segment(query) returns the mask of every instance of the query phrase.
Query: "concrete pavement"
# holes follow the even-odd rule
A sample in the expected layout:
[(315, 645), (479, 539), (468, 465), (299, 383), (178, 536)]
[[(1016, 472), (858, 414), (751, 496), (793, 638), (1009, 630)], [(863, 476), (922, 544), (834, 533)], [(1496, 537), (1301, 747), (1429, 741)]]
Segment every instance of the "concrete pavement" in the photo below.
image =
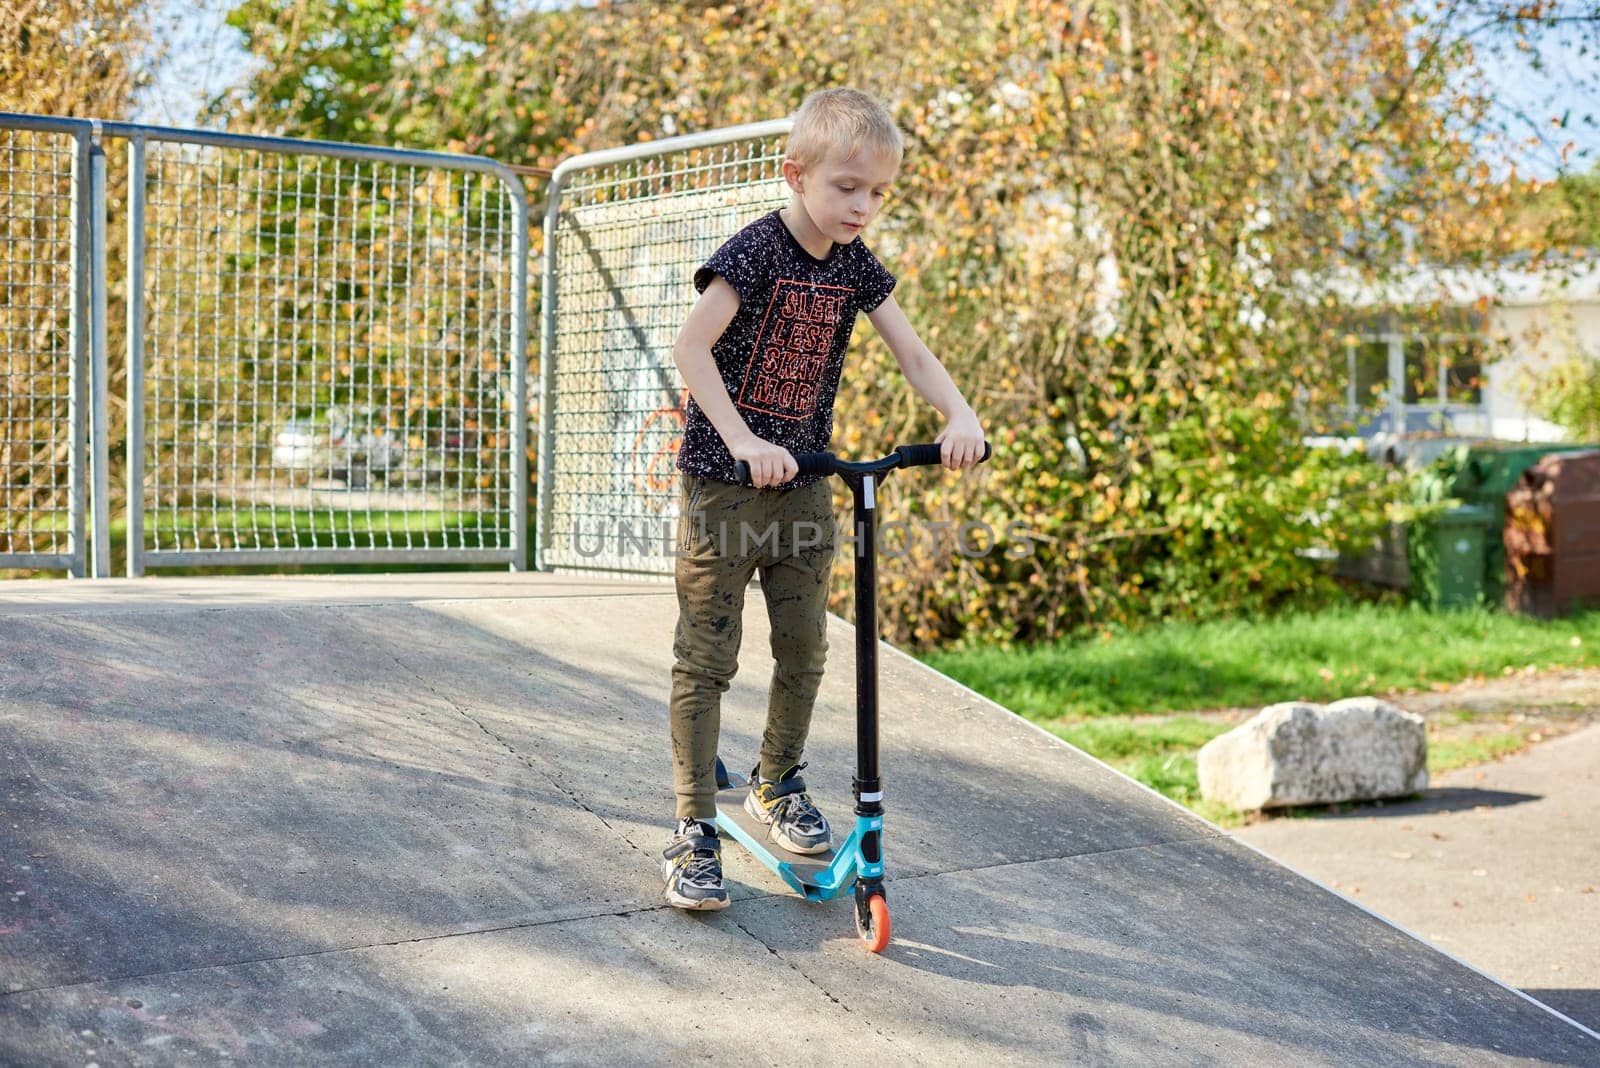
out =
[(1600, 724), (1541, 744), (1504, 760), (1437, 776), (1426, 798), (1309, 819), (1277, 819), (1238, 830), (1237, 836), (1290, 865), (1350, 895), (1445, 950), (1468, 960), (1596, 1030), (1600, 1030), (1600, 830), (1594, 819), (1600, 808)]
[[(886, 848), (896, 940), (881, 958), (858, 947), (847, 901), (808, 906), (732, 846), (727, 855), (735, 906), (711, 917), (679, 914), (660, 905), (655, 861), (671, 811), (665, 705), (675, 604), (672, 589), (550, 576), (428, 576), (14, 583), (0, 593), (0, 1064), (671, 1062), (698, 1061), (1062, 1064), (1595, 1063), (1600, 1039), (1277, 865), (1011, 715), (897, 653), (883, 657)], [(825, 811), (847, 820), (853, 741), (852, 631), (837, 620), (806, 772)], [(746, 611), (745, 668), (727, 697), (723, 747), (734, 767), (753, 758), (765, 703), (765, 618), (755, 590)]]

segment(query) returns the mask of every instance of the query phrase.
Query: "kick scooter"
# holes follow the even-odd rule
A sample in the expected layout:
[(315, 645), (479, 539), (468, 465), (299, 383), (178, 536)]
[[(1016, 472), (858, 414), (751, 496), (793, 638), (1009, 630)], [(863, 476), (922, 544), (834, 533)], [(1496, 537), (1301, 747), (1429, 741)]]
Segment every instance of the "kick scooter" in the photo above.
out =
[[(879, 765), (876, 581), (876, 495), (883, 478), (896, 468), (940, 465), (941, 449), (937, 443), (897, 447), (892, 454), (876, 461), (850, 462), (827, 452), (795, 454), (800, 477), (817, 474), (840, 476), (852, 489), (854, 503), (856, 643), (857, 769), (853, 782), (856, 821), (849, 835), (838, 847), (816, 855), (775, 854), (765, 827), (749, 814), (743, 804), (750, 782), (745, 776), (728, 771), (720, 756), (716, 762), (718, 825), (808, 901), (828, 901), (854, 887), (856, 930), (870, 952), (882, 952), (890, 942), (891, 924), (885, 893), (882, 848), (883, 794)], [(747, 464), (737, 464), (740, 483), (748, 485), (750, 476)], [(989, 460), (991, 449), (986, 443), (982, 460)]]

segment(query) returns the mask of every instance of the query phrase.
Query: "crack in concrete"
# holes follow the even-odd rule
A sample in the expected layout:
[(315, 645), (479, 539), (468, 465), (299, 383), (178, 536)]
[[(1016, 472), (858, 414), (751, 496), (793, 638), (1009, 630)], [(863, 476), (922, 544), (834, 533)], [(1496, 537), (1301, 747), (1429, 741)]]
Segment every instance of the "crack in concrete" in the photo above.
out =
[[(182, 968), (88, 977), (65, 982), (0, 992), (0, 1000), (25, 994), (50, 992), (103, 983), (135, 981), (219, 969), (364, 951), (488, 934), (501, 933), (614, 917), (618, 918), (655, 913), (680, 911), (662, 903), (629, 908), (604, 910), (566, 917), (487, 926), (374, 943), (367, 943), (275, 955), (213, 962)], [(1200, 839), (1183, 839), (1023, 861), (1010, 861), (989, 865), (887, 879), (889, 884), (912, 882), (927, 878), (1074, 859), (1204, 840)], [(732, 923), (848, 1012), (849, 1008), (780, 952), (734, 918)], [(737, 900), (741, 902), (755, 902), (780, 899), (801, 900), (785, 889), (775, 892), (757, 892)], [(1212, 837), (1231, 838), (1225, 834)]]
[[(737, 920), (731, 920), (735, 927), (762, 946), (774, 957), (797, 974), (844, 1011), (853, 1014), (853, 1010), (840, 999), (829, 991), (795, 963), (786, 957), (765, 940)], [(779, 895), (763, 895), (770, 898)]]
[(511, 743), (497, 734), (470, 712), (468, 708), (437, 689), (414, 668), (409, 666), (396, 655), (389, 654), (389, 658), (403, 672), (411, 676), (431, 694), (443, 702), (509, 753), (521, 764), (539, 775), (584, 811), (593, 816), (618, 838), (636, 852), (644, 852), (602, 815), (582, 801), (575, 791), (570, 789), (554, 775), (517, 751)]
[(496, 925), (400, 939), (384, 942), (361, 944), (259, 957), (220, 961), (180, 968), (90, 977), (59, 983), (0, 992), (0, 1002), (7, 998), (32, 993), (44, 993), (103, 983), (123, 982), (165, 977), (212, 970), (365, 951), (438, 941), (454, 938), (509, 932), (611, 917), (624, 917), (660, 911), (668, 907), (662, 904), (612, 911), (602, 911), (576, 916)]
[(1145, 843), (1015, 861), (1005, 861), (969, 867), (927, 871), (915, 874), (898, 876), (886, 875), (886, 883), (907, 883), (933, 877), (965, 874), (1014, 867), (1021, 867), (1058, 861), (1100, 857), (1118, 853), (1219, 840), (1234, 840), (1227, 832), (1185, 838), (1174, 838)]

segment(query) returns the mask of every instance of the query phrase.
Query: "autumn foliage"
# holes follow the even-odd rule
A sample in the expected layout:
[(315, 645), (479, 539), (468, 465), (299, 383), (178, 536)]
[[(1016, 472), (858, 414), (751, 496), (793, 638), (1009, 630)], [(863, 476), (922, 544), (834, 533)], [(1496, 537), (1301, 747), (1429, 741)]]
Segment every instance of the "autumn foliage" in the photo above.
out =
[[(386, 1), (349, 3), (361, 32), (383, 40), (342, 78), (301, 79), (302, 64), (279, 65), (256, 82), (252, 119), (314, 133), (444, 146), (545, 168), (576, 151), (789, 114), (813, 88), (852, 83), (886, 99), (913, 142), (896, 192), (870, 241), (902, 279), (897, 298), (973, 400), (997, 447), (992, 465), (968, 478), (906, 477), (888, 496), (884, 519), (982, 520), (997, 532), (1023, 520), (1035, 551), (962, 555), (922, 537), (885, 568), (885, 615), (894, 637), (930, 643), (955, 637), (1040, 638), (1146, 617), (1267, 611), (1327, 594), (1329, 553), (1363, 545), (1386, 516), (1393, 489), (1382, 469), (1303, 444), (1343, 390), (1342, 317), (1324, 283), (1335, 275), (1373, 280), (1426, 260), (1495, 256), (1504, 246), (1511, 189), (1474, 150), (1488, 102), (1468, 89), (1475, 49), (1456, 14), (1502, 14), (1513, 30), (1549, 14), (1548, 6), (1453, 5), (1443, 18), (1401, 3), (1006, 1), (979, 6), (925, 1), (603, 4), (514, 16)], [(911, 395), (870, 331), (848, 372), (863, 388), (842, 393), (838, 449), (857, 456), (937, 433), (937, 415)], [(294, 32), (282, 2), (249, 0), (234, 15), (261, 52), (338, 66), (325, 34)]]
[[(922, 537), (884, 568), (883, 616), (897, 640), (1045, 638), (1149, 617), (1264, 612), (1329, 594), (1329, 554), (1364, 545), (1387, 516), (1395, 491), (1383, 469), (1304, 444), (1343, 396), (1345, 317), (1327, 283), (1334, 277), (1375, 281), (1423, 262), (1492, 258), (1513, 246), (1516, 189), (1480, 153), (1489, 102), (1473, 79), (1476, 27), (1497, 26), (1514, 39), (1551, 16), (1553, 5), (1245, 0), (1006, 0), (974, 6), (919, 0), (615, 3), (528, 10), (387, 0), (244, 0), (229, 18), (263, 64), (213, 110), (234, 128), (472, 152), (542, 169), (575, 152), (788, 114), (813, 89), (850, 83), (884, 98), (911, 139), (899, 185), (869, 241), (901, 279), (897, 299), (973, 401), (997, 448), (993, 463), (970, 477), (904, 476), (887, 496), (884, 517), (1027, 526), (1034, 551), (962, 555)], [(858, 456), (937, 433), (937, 415), (909, 392), (884, 347), (864, 330), (840, 401), (838, 450)]]

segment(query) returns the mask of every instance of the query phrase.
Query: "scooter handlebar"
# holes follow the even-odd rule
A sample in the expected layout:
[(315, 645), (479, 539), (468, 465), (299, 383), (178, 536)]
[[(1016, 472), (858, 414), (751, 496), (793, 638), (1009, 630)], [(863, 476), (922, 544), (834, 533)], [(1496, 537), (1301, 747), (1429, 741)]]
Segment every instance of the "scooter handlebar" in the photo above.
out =
[[(893, 455), (898, 458), (898, 467), (933, 466), (942, 464), (942, 446), (936, 443), (899, 446), (894, 449)], [(817, 475), (831, 475), (839, 471), (841, 462), (835, 454), (827, 452), (793, 454), (798, 468), (797, 476), (802, 478)], [(739, 485), (750, 485), (750, 471), (747, 463), (737, 460), (735, 470)], [(983, 454), (979, 462), (987, 462), (992, 456), (992, 446), (985, 441)]]

